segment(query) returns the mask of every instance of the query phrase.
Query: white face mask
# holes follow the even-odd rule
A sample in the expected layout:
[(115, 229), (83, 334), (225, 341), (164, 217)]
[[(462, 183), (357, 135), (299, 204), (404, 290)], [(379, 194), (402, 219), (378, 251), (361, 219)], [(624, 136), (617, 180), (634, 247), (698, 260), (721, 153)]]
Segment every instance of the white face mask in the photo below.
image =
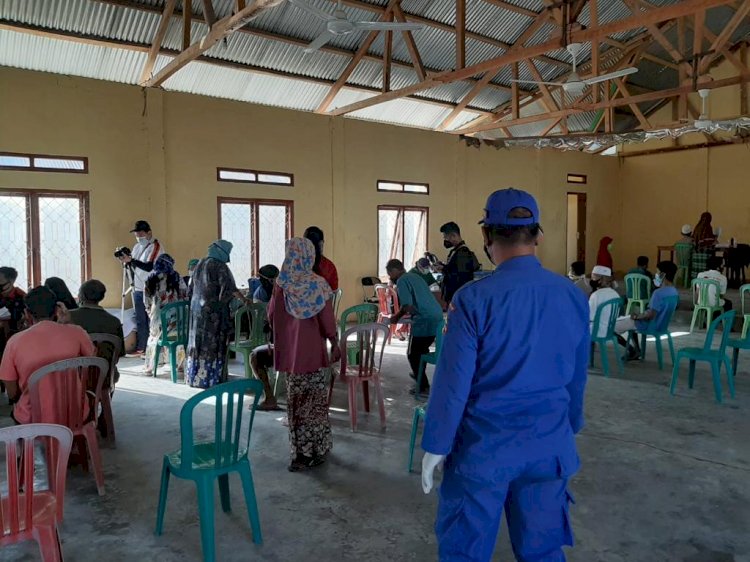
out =
[(136, 236), (137, 243), (142, 246), (144, 246), (148, 245), (148, 241), (149, 242), (147, 237), (140, 237)]
[(663, 283), (664, 275), (658, 272), (654, 278), (654, 284), (657, 288), (662, 286)]

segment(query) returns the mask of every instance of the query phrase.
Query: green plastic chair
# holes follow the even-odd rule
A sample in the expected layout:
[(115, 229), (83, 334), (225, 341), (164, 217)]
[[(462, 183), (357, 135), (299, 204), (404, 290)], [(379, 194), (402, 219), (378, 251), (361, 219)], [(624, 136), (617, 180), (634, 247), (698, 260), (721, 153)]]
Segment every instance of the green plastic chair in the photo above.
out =
[[(268, 342), (264, 329), (267, 316), (267, 305), (264, 303), (254, 303), (241, 306), (234, 312), (234, 340), (228, 344), (228, 352), (234, 352), (243, 356), (243, 364), (246, 378), (252, 378), (252, 371), (249, 358), (253, 350), (257, 347), (264, 345)], [(246, 318), (249, 326), (249, 334), (243, 334), (242, 329), (242, 324), (243, 318)]]
[(640, 313), (644, 313), (649, 304), (651, 293), (651, 287), (652, 281), (648, 276), (641, 274), (628, 274), (624, 277), (626, 286), (627, 304), (625, 314), (629, 316), (633, 308), (637, 305)]
[(727, 343), (728, 347), (732, 348), (732, 370), (733, 376), (737, 374), (738, 359), (740, 350), (750, 350), (750, 337), (746, 336), (739, 338), (730, 338)]
[(679, 296), (673, 296), (664, 300), (665, 305), (670, 309), (666, 323), (663, 329), (659, 330), (655, 324), (655, 320), (652, 320), (644, 331), (637, 332), (641, 337), (641, 360), (645, 359), (646, 354), (647, 336), (653, 336), (655, 340), (659, 370), (663, 370), (662, 337), (666, 337), (668, 342), (670, 354), (673, 365), (675, 361), (675, 355), (673, 342), (669, 327), (679, 302)]
[(338, 313), (342, 298), (343, 294), (343, 290), (340, 288), (333, 292), (333, 300), (332, 304), (335, 318), (338, 318)]
[(410, 474), (412, 471), (413, 459), (419, 423), (421, 419), (424, 419), (426, 415), (426, 408), (423, 406), (419, 406), (415, 408), (413, 419), (410, 441), (410, 444), (407, 470)]
[[(176, 353), (179, 346), (187, 347), (189, 330), (190, 305), (189, 301), (178, 301), (163, 306), (160, 310), (161, 332), (161, 336), (156, 346), (154, 360), (153, 376), (156, 377), (158, 368), (159, 359), (162, 348), (168, 348), (170, 356), (171, 378), (173, 383), (177, 383), (177, 358)], [(170, 335), (170, 322), (175, 322), (175, 327)]]
[[(378, 305), (370, 303), (366, 303), (347, 308), (342, 314), (339, 321), (339, 338), (342, 338), (349, 325), (352, 316), (356, 317), (353, 325), (366, 324), (376, 322), (379, 310)], [(357, 363), (357, 357), (359, 346), (359, 341), (347, 342), (347, 363), (352, 364)]]
[(415, 392), (414, 396), (417, 401), (423, 398), (420, 392), (422, 375), (426, 376), (425, 368), (427, 364), (436, 365), (441, 351), (445, 321), (443, 317), (439, 323), (436, 330), (435, 345), (435, 351), (422, 355), (420, 359), (419, 373), (417, 375)]
[(750, 307), (746, 308), (745, 299), (746, 294), (750, 295), (750, 284), (744, 284), (739, 288), (740, 294), (741, 308), (743, 316), (743, 325), (741, 337), (743, 340), (746, 338), (750, 328)]
[[(183, 405), (180, 415), (181, 449), (164, 455), (155, 534), (162, 534), (170, 475), (195, 482), (197, 490), (203, 557), (205, 562), (215, 562), (214, 497), (214, 481), (218, 479), (222, 510), (227, 514), (231, 509), (228, 477), (230, 472), (238, 472), (242, 482), (254, 544), (262, 544), (262, 537), (256, 498), (248, 452), (255, 411), (263, 389), (262, 382), (255, 380), (242, 379), (217, 385), (192, 397)], [(215, 416), (214, 439), (209, 441), (195, 441), (193, 415), (196, 406), (209, 399), (215, 399)], [(254, 394), (247, 431), (247, 439), (243, 439), (242, 428), (242, 418), (247, 391)]]
[[(618, 351), (618, 343), (615, 332), (615, 328), (622, 306), (622, 301), (619, 297), (602, 303), (597, 309), (591, 331), (592, 333), (591, 337), (592, 351), (589, 365), (594, 366), (594, 355), (593, 350), (595, 345), (599, 344), (602, 360), (602, 367), (605, 377), (609, 377), (609, 363), (607, 355), (607, 341), (613, 344), (619, 372), (624, 374), (624, 367), (622, 359)], [(609, 320), (606, 327), (606, 332), (604, 336), (598, 337), (602, 314), (609, 309)]]
[(711, 300), (710, 293), (710, 287), (714, 287), (714, 293), (717, 303), (720, 301), (720, 286), (717, 281), (708, 279), (694, 279), (691, 283), (691, 290), (693, 297), (693, 302), (694, 308), (690, 330), (692, 334), (697, 320), (699, 320), (699, 329), (702, 322), (702, 313), (705, 313), (705, 322), (706, 328), (711, 323), (714, 313), (719, 313), (723, 312), (723, 307), (719, 305), (710, 305)]
[[(720, 379), (720, 371), (723, 364), (727, 372), (727, 380), (731, 397), (734, 398), (735, 394), (733, 372), (729, 359), (725, 353), (736, 311), (729, 311), (720, 316), (710, 324), (703, 348), (684, 348), (678, 351), (673, 369), (673, 374), (670, 389), (670, 394), (674, 395), (676, 389), (679, 371), (679, 364), (682, 359), (690, 360), (688, 385), (692, 390), (694, 381), (696, 361), (708, 362), (711, 366), (715, 396), (717, 402), (722, 403), (722, 391)], [(715, 350), (712, 346), (714, 334), (720, 324), (722, 325), (722, 333), (719, 345)]]
[(683, 287), (688, 289), (691, 278), (691, 267), (694, 248), (693, 244), (689, 243), (676, 243), (674, 247), (676, 259), (677, 270), (674, 281), (676, 287), (681, 274), (682, 274)]

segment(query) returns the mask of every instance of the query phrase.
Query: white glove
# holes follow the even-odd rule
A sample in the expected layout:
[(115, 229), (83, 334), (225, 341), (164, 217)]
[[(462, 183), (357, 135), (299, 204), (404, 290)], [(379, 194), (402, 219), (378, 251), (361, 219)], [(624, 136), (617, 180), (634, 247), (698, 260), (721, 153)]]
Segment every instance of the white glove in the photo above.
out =
[(442, 466), (445, 458), (445, 456), (426, 452), (422, 460), (422, 487), (425, 494), (429, 494), (433, 486), (433, 475), (435, 469), (442, 470)]

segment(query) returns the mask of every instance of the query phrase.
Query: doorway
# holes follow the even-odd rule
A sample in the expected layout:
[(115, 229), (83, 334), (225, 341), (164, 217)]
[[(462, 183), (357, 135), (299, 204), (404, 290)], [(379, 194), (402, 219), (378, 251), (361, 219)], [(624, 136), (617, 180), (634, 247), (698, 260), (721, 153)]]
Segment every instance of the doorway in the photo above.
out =
[(577, 261), (586, 261), (586, 239), (587, 197), (585, 193), (567, 193), (567, 264)]

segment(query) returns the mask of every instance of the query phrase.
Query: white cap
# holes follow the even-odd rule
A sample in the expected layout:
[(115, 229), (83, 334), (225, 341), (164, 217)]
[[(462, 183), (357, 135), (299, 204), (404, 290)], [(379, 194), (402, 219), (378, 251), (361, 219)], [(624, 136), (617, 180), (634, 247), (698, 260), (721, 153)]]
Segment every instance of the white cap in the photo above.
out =
[(692, 226), (689, 224), (684, 224), (681, 229), (681, 233), (686, 236), (691, 234), (692, 232)]
[(612, 276), (612, 272), (610, 268), (609, 267), (597, 265), (593, 269), (591, 274), (596, 275), (610, 277)]

